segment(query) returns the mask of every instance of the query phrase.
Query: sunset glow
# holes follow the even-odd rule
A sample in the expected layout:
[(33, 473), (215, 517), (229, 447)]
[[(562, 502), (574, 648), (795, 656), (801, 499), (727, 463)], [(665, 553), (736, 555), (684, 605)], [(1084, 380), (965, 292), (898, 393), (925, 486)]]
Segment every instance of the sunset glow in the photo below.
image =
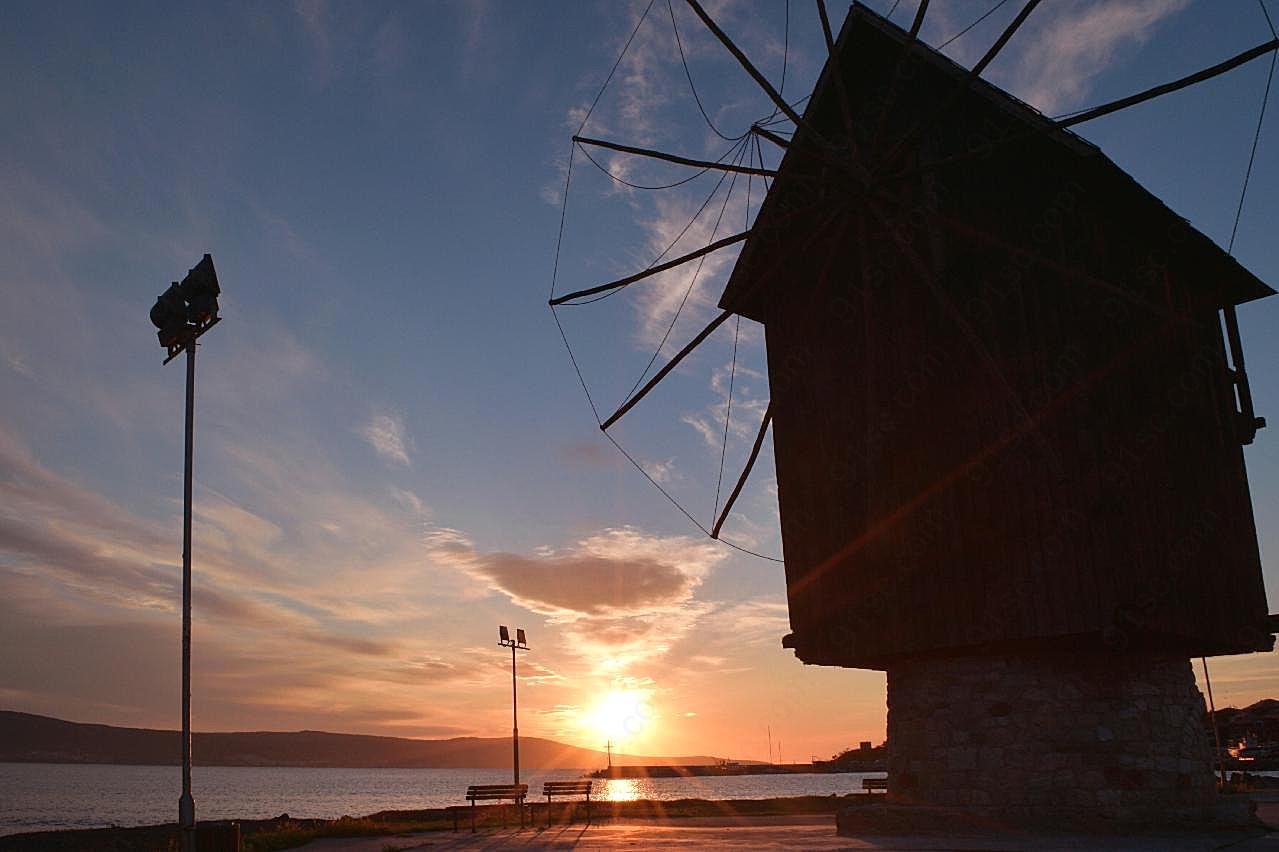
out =
[(647, 690), (612, 690), (599, 701), (588, 716), (589, 723), (601, 738), (632, 748), (637, 741), (650, 737), (655, 733), (653, 724), (657, 716), (650, 701), (651, 694)]
[[(158, 295), (208, 251), (216, 258), (223, 321), (200, 343), (193, 452), (191, 710), (195, 731), (323, 731), (426, 739), (501, 738), (491, 751), (506, 761), (512, 732), (578, 747), (590, 768), (671, 757), (757, 761), (822, 759), (887, 735), (884, 672), (802, 663), (781, 641), (793, 632), (786, 576), (811, 549), (783, 547), (773, 428), (758, 432), (773, 398), (764, 325), (746, 317), (710, 326), (742, 245), (730, 242), (690, 263), (652, 267), (749, 231), (785, 149), (750, 132), (782, 122), (775, 105), (685, 2), (497, 3), (296, 3), (183, 4), (161, 14), (128, 4), (9, 4), (0, 42), (7, 131), (0, 144), (0, 708), (82, 722), (176, 731), (181, 726), (185, 367), (169, 364), (148, 315)], [(1271, 286), (1279, 286), (1279, 107), (1272, 101), (1236, 236), (1232, 226), (1269, 60), (1256, 60), (1208, 84), (1075, 128), (1137, 181)], [(1228, 57), (1271, 36), (1255, 2), (1224, 15), (1213, 2), (1091, 0), (1041, 5), (982, 78), (1049, 115), (1071, 114)], [(1244, 453), (1271, 613), (1279, 599), (1279, 297), (1255, 300), (1239, 312), (1256, 410), (1272, 423)], [(812, 91), (829, 53), (814, 4), (741, 0), (705, 4), (790, 103)], [(864, 480), (862, 449), (904, 445), (932, 459), (937, 444), (902, 437), (929, 395), (921, 386), (880, 383), (869, 369), (836, 389), (889, 411), (872, 441), (813, 447), (812, 472)], [(866, 551), (895, 547), (920, 578), (965, 576), (914, 552), (944, 539), (901, 536), (904, 519), (933, 518), (941, 491), (920, 481), (852, 503), (893, 521)], [(1209, 660), (1216, 709), (1279, 695), (1279, 657), (1254, 653)], [(972, 401), (973, 413), (1037, 425), (1066, 405), (1091, 406), (1081, 361), (1062, 358), (1059, 400), (1043, 416), (1032, 393)], [(941, 45), (994, 0), (934, 3), (918, 39)], [(747, 170), (697, 169), (666, 160), (573, 145), (574, 133), (726, 164), (739, 152)], [(1009, 4), (944, 51), (970, 68), (1022, 4)], [(646, 269), (655, 274), (550, 316), (547, 300)], [(993, 581), (969, 594), (1037, 601), (1041, 588)], [(662, 369), (662, 382), (603, 434), (599, 423)], [(870, 574), (849, 584), (872, 606), (896, 576)], [(528, 631), (513, 680), (511, 649), (497, 645), (499, 624)], [(1044, 588), (1057, 588), (1056, 539), (1041, 564)], [(1011, 376), (1056, 362), (1031, 348)], [(1061, 536), (1091, 533), (1063, 508)], [(923, 346), (909, 358), (946, 364), (951, 360)], [(734, 494), (719, 541), (706, 535)], [(1019, 425), (1009, 447), (1037, 447)], [(711, 328), (674, 370), (671, 357)], [(1111, 6), (1145, 11), (1087, 19)], [(903, 350), (865, 351), (905, 364)], [(1117, 502), (1104, 524), (1128, 523)], [(928, 301), (940, 324), (951, 309)], [(866, 0), (881, 15), (894, 0)]]

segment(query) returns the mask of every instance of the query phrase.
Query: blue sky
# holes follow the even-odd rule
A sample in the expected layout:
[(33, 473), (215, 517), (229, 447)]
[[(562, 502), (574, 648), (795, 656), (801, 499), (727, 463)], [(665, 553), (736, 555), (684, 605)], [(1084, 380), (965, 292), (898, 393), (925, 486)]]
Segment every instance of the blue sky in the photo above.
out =
[[(506, 732), (509, 677), (495, 642), (498, 622), (527, 627), (534, 650), (525, 657), (521, 730), (597, 747), (610, 735), (628, 750), (766, 758), (766, 725), (789, 759), (883, 737), (883, 675), (803, 666), (778, 644), (787, 627), (781, 566), (709, 542), (600, 437), (547, 309), (569, 142), (646, 3), (298, 3), (269, 4), (11, 4), (0, 41), (0, 451), (0, 706), (86, 721), (176, 727), (183, 370), (163, 360), (146, 315), (156, 295), (209, 250), (224, 286), (223, 321), (200, 347), (197, 413), (195, 723), (199, 729), (313, 728), (425, 736)], [(1271, 37), (1253, 0), (1062, 0), (1039, 9), (985, 76), (1049, 114), (1069, 112), (1205, 67)], [(1221, 245), (1229, 236), (1269, 64), (1265, 58), (1196, 88), (1078, 128), (1144, 185)], [(707, 525), (715, 505), (729, 375), (734, 389), (724, 476), (732, 485), (767, 397), (760, 327), (728, 324), (614, 432), (642, 466)], [(710, 174), (668, 191), (631, 190), (613, 182), (576, 154), (556, 286), (561, 293), (642, 269), (676, 236), (718, 181)], [(675, 317), (665, 352), (678, 348), (710, 317), (733, 254), (712, 256), (690, 288), (687, 268), (561, 317), (602, 411), (622, 400)], [(715, 158), (730, 146), (707, 129), (690, 95), (664, 0), (657, 0), (586, 126), (586, 134)], [(707, 5), (770, 78), (793, 99), (809, 91), (825, 52), (811, 3), (785, 2), (723, 1)], [(734, 137), (773, 107), (681, 4), (675, 17), (698, 91), (719, 128)], [(1279, 107), (1270, 106), (1234, 253), (1264, 281), (1279, 283)], [(1246, 451), (1271, 603), (1279, 609), (1279, 446), (1270, 428)], [(1279, 424), (1279, 298), (1240, 312), (1257, 410)], [(743, 546), (780, 556), (771, 456), (766, 452), (725, 534)], [(1219, 703), (1275, 695), (1274, 659), (1258, 656), (1213, 663)], [(727, 181), (680, 245), (681, 252), (745, 226), (762, 188), (740, 180), (714, 229)], [(922, 36), (936, 46), (994, 4), (934, 1)], [(635, 183), (669, 183), (690, 171), (608, 154), (599, 163)], [(1013, 2), (945, 50), (971, 65), (1016, 10)], [(914, 4), (905, 0), (893, 19), (908, 24)]]

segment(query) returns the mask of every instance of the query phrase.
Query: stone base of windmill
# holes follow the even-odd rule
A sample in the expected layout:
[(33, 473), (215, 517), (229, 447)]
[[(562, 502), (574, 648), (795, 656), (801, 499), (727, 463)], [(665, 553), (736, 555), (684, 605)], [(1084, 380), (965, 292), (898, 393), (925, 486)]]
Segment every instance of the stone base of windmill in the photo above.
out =
[(938, 659), (898, 665), (888, 671), (889, 793), (871, 806), (852, 807), (839, 815), (840, 834), (933, 830), (986, 832), (1019, 827), (1095, 831), (1249, 824), (1249, 803), (1224, 799), (1216, 793), (1209, 736), (1202, 725), (1206, 708), (1187, 659), (1082, 654), (1065, 656), (973, 656)]

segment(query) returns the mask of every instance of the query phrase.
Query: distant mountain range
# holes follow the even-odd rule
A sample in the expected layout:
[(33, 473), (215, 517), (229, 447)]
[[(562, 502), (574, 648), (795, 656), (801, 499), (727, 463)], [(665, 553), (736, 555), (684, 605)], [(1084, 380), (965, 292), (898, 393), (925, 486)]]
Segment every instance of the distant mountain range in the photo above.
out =
[[(282, 732), (194, 733), (193, 756), (198, 765), (384, 768), (508, 768), (512, 759), (510, 739), (466, 737), (434, 740), (304, 731)], [(143, 765), (178, 765), (181, 761), (180, 732), (77, 723), (15, 711), (0, 711), (0, 762), (89, 763)], [(520, 763), (526, 768), (597, 768), (606, 765), (606, 754), (536, 737), (520, 737)], [(651, 757), (613, 754), (614, 765), (701, 765), (717, 763), (719, 759), (711, 756)]]

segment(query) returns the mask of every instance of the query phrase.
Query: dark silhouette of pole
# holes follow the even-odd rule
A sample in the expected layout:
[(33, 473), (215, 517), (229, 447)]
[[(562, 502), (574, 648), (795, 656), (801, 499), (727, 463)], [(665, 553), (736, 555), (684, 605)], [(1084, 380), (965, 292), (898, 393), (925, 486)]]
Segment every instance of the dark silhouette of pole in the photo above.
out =
[(510, 647), (512, 656), (512, 716), (513, 722), (512, 733), (513, 755), (513, 783), (519, 785), (518, 705), (517, 698), (517, 671), (516, 650), (529, 650), (524, 629), (516, 629), (516, 638), (511, 638), (509, 628), (502, 624), (499, 628), (499, 646)]
[(513, 783), (517, 785), (520, 783), (518, 725), (517, 685), (516, 672), (516, 648), (513, 643), (511, 647), (512, 661), (512, 688), (513, 710)]
[(183, 540), (182, 682), (181, 687), (182, 719), (182, 792), (179, 802), (179, 820), (182, 836), (183, 852), (195, 852), (195, 809), (191, 786), (192, 763), (191, 702), (191, 595), (192, 573), (191, 569), (194, 399), (195, 362), (196, 343), (193, 339), (187, 346), (184, 494)]
[(221, 291), (211, 256), (206, 253), (198, 264), (187, 272), (181, 283), (175, 282), (159, 297), (150, 312), (150, 319), (158, 330), (158, 338), (167, 355), (163, 363), (167, 365), (185, 350), (187, 357), (185, 408), (185, 436), (182, 573), (181, 703), (182, 728), (181, 737), (182, 781), (178, 818), (182, 852), (196, 852), (196, 823), (192, 784), (191, 680), (192, 592), (192, 508), (193, 486), (195, 353), (197, 339), (219, 322), (217, 298)]

